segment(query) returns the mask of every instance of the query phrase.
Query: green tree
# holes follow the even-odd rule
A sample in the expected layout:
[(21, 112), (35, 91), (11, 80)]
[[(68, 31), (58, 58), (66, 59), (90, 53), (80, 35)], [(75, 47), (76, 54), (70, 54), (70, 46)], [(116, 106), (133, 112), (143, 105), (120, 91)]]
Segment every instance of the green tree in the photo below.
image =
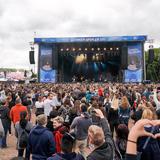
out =
[(159, 81), (160, 79), (160, 63), (159, 65), (160, 57), (160, 48), (154, 48), (154, 59), (153, 63), (149, 64), (148, 61), (148, 57), (149, 59), (148, 55), (148, 51), (145, 52), (146, 68), (146, 78), (149, 80), (155, 81)]

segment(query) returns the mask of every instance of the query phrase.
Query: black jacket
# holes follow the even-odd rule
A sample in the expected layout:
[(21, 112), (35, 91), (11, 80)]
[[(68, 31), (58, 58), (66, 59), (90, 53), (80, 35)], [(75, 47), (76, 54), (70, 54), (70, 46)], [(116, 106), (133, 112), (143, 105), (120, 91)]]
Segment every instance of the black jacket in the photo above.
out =
[(10, 124), (10, 120), (9, 113), (10, 112), (9, 108), (5, 106), (1, 106), (0, 109), (0, 118), (2, 122), (2, 124), (4, 128), (4, 129), (8, 129)]
[(103, 119), (100, 119), (100, 123), (99, 124), (102, 128), (104, 132), (105, 137), (105, 141), (104, 144), (94, 150), (87, 158), (87, 160), (113, 160), (113, 156), (114, 150), (113, 140), (111, 136), (111, 135), (107, 121), (104, 117)]
[(126, 160), (138, 160), (138, 159), (137, 155), (130, 154), (126, 154), (125, 159)]
[(112, 160), (113, 158), (112, 159), (113, 155), (113, 151), (110, 143), (109, 145), (106, 141), (103, 145), (95, 149), (87, 158), (87, 160)]

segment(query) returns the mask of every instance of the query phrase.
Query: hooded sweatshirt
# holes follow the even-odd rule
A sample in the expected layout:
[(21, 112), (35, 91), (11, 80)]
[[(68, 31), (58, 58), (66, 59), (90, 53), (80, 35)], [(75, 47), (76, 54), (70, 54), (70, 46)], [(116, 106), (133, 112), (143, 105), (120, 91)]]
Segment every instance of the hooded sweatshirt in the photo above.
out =
[(38, 125), (34, 128), (33, 128), (29, 136), (29, 142), (28, 149), (32, 154), (32, 158), (33, 160), (37, 160), (42, 159), (40, 160), (45, 160), (53, 154), (55, 153), (55, 145), (54, 138), (52, 132), (51, 132), (46, 128), (42, 126)]
[(79, 116), (74, 119), (71, 125), (71, 129), (74, 129), (76, 134), (76, 139), (79, 140), (85, 140), (87, 138), (88, 134), (88, 129), (91, 124), (92, 126), (92, 121), (87, 112), (85, 112), (84, 111), (83, 116)]

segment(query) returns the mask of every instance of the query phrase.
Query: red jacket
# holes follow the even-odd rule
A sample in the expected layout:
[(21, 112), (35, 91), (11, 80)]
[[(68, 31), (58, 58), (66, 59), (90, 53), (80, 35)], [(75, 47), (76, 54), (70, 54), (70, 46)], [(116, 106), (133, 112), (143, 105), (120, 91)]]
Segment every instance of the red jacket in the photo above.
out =
[(16, 122), (20, 121), (20, 114), (22, 111), (26, 111), (28, 114), (27, 109), (27, 108), (21, 104), (16, 104), (15, 106), (11, 108), (10, 115), (10, 117), (14, 124), (16, 124)]
[(67, 127), (65, 126), (61, 126), (59, 127), (53, 132), (54, 136), (54, 138), (56, 146), (56, 152), (59, 153), (61, 152), (61, 140), (64, 134), (64, 133), (69, 131)]

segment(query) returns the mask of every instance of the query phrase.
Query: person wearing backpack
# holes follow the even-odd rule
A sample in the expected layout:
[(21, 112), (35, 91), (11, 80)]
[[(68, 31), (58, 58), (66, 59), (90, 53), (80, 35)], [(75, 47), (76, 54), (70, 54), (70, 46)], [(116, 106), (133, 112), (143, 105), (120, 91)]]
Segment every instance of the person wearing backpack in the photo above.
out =
[(18, 147), (17, 145), (18, 149), (18, 157), (21, 157), (22, 159), (24, 151), (27, 147), (28, 143), (28, 137), (30, 132), (33, 127), (32, 123), (30, 122), (26, 119), (27, 115), (27, 112), (26, 111), (22, 111), (20, 114), (20, 121), (15, 124), (15, 135), (17, 138), (18, 139), (17, 143)]
[(65, 133), (62, 138), (61, 143), (61, 147), (62, 151), (59, 153), (57, 153), (48, 158), (47, 160), (85, 160), (83, 156), (80, 154), (73, 151), (75, 147), (76, 139), (76, 137), (74, 133)]

